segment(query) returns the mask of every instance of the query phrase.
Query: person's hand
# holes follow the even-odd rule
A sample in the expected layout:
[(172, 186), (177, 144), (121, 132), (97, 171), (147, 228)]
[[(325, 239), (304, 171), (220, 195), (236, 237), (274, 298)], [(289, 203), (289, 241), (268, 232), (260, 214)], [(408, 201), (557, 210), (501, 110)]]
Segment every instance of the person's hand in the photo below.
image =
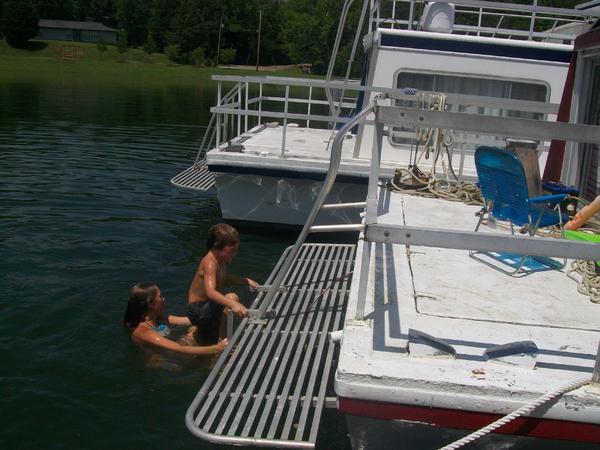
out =
[(236, 302), (231, 306), (231, 311), (235, 314), (240, 317), (244, 317), (248, 316), (248, 312), (245, 306), (240, 303)]
[(228, 339), (226, 338), (222, 338), (224, 339), (219, 339), (217, 344), (215, 345), (217, 352), (215, 353), (220, 353), (224, 351), (228, 344)]
[(247, 280), (249, 287), (252, 292), (256, 290), (259, 285), (258, 283), (253, 280), (249, 278), (247, 278)]

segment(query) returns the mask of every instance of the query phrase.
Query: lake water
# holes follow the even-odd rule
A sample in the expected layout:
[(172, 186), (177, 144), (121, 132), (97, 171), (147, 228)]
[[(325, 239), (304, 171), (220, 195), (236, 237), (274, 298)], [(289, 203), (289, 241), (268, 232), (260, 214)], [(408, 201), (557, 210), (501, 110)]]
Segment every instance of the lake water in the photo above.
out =
[[(193, 162), (215, 94), (212, 87), (193, 89), (170, 88), (142, 89), (33, 83), (0, 83), (0, 350), (3, 359), (0, 368), (0, 440), (7, 449), (33, 448), (54, 449), (197, 449), (220, 448), (194, 438), (184, 426), (184, 414), (210, 370), (200, 358), (163, 358), (140, 351), (120, 325), (130, 285), (139, 280), (157, 281), (167, 298), (168, 312), (184, 315), (188, 285), (204, 250), (207, 228), (221, 220), (217, 199), (211, 194), (192, 193), (173, 188), (167, 180)], [(263, 282), (293, 236), (267, 232), (262, 234), (246, 230), (232, 271)], [(317, 449), (349, 449), (344, 422), (335, 410), (325, 412)], [(415, 449), (448, 443), (459, 436), (440, 435), (430, 429), (398, 444), (401, 448)], [(484, 448), (521, 448), (586, 449), (594, 447), (567, 443), (522, 440), (517, 447), (494, 438)]]
[[(158, 282), (167, 298), (168, 312), (185, 315), (187, 290), (199, 259), (203, 255), (208, 227), (221, 220), (216, 196), (187, 192), (172, 187), (167, 180), (193, 162), (215, 94), (212, 88), (185, 89), (168, 87), (153, 90), (36, 83), (0, 84), (0, 303), (1, 307), (0, 434), (5, 448), (96, 449), (118, 448), (179, 449), (218, 448), (192, 437), (184, 425), (185, 412), (209, 371), (199, 358), (165, 360), (140, 352), (120, 325), (130, 286), (138, 280)], [(263, 282), (286, 246), (292, 242), (291, 236), (242, 232), (241, 249), (231, 270)], [(334, 410), (325, 416), (327, 431), (319, 448), (348, 448), (344, 423)]]

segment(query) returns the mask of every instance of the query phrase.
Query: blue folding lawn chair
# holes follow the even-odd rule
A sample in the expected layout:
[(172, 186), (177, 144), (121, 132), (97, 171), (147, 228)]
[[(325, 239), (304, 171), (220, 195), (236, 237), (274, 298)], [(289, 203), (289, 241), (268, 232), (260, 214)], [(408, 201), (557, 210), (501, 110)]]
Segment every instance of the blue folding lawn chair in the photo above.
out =
[[(530, 197), (525, 174), (522, 164), (516, 155), (504, 149), (495, 147), (479, 146), (475, 153), (475, 161), (478, 177), (478, 184), (481, 190), (484, 201), (483, 208), (476, 214), (480, 217), (474, 231), (478, 231), (484, 219), (491, 223), (497, 220), (506, 221), (510, 223), (511, 234), (515, 234), (515, 226), (521, 227), (521, 233), (527, 232), (533, 237), (539, 228), (558, 224), (564, 239), (563, 223), (568, 220), (568, 216), (560, 211), (559, 204), (566, 198), (568, 194), (558, 194), (535, 197)], [(525, 275), (541, 267), (545, 267), (545, 270), (561, 268), (566, 264), (566, 259), (561, 266), (554, 259), (518, 255), (494, 254), (487, 252), (481, 252), (469, 251), (471, 257), (489, 265), (500, 271), (514, 276), (520, 274)], [(512, 271), (506, 270), (481, 258), (482, 253), (513, 267)], [(531, 262), (527, 272), (520, 272), (528, 258)]]

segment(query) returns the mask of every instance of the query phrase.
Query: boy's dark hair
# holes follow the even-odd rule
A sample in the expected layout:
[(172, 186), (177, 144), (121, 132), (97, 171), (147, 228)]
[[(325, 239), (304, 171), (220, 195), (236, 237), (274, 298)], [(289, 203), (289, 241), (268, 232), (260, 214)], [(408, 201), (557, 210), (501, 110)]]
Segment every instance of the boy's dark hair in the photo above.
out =
[(210, 251), (211, 249), (220, 250), (227, 246), (234, 246), (240, 243), (238, 230), (229, 225), (224, 223), (220, 223), (213, 226), (209, 229), (207, 241), (207, 251)]

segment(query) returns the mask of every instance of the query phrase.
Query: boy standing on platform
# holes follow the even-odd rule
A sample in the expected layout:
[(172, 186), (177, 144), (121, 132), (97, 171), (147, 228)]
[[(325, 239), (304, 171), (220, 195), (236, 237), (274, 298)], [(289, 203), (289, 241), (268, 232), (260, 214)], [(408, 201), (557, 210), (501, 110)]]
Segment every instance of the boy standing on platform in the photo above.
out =
[(197, 327), (196, 339), (200, 344), (207, 345), (216, 344), (218, 340), (226, 337), (226, 313), (229, 309), (242, 318), (248, 315), (247, 309), (240, 303), (238, 295), (234, 293), (221, 293), (224, 287), (232, 284), (247, 285), (254, 290), (258, 285), (254, 280), (229, 274), (227, 265), (231, 262), (237, 253), (240, 241), (238, 231), (229, 225), (222, 223), (211, 227), (208, 234), (207, 245), (207, 253), (202, 259), (197, 269), (189, 289), (188, 298), (188, 317), (193, 325)]

